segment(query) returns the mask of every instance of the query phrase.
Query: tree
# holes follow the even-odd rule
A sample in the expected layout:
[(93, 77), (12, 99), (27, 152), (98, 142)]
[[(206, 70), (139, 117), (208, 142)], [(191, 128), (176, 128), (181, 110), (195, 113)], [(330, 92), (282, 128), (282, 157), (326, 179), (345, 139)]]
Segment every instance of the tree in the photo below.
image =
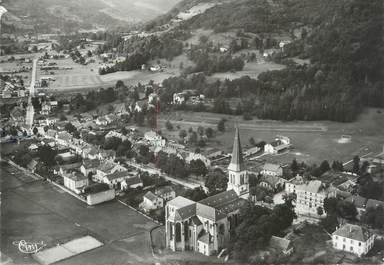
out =
[(36, 135), (38, 134), (38, 130), (37, 127), (34, 127), (33, 130), (33, 134)]
[(322, 174), (330, 170), (330, 166), (327, 160), (325, 160), (321, 163), (320, 168), (321, 174)]
[(198, 160), (192, 160), (190, 161), (189, 170), (192, 174), (195, 174), (199, 176), (204, 176), (206, 175), (208, 171), (206, 166), (202, 160), (200, 159), (196, 159)]
[(209, 194), (209, 196), (211, 196), (226, 190), (227, 188), (227, 184), (228, 180), (226, 176), (223, 172), (219, 170), (215, 170), (214, 172), (208, 174), (205, 181), (205, 186), (207, 187)]
[(181, 140), (184, 140), (187, 135), (187, 134), (186, 130), (183, 129), (179, 131), (179, 136)]
[(256, 142), (254, 138), (252, 136), (249, 140), (249, 143), (253, 146), (257, 145), (256, 144)]
[(290, 167), (291, 169), (291, 170), (294, 174), (298, 172), (299, 168), (299, 166), (296, 159), (293, 159), (293, 160)]
[(332, 165), (332, 169), (335, 171), (340, 171), (340, 172), (344, 171), (343, 164), (342, 162), (338, 161), (333, 161)]
[(173, 126), (171, 122), (168, 120), (167, 120), (165, 125), (167, 130), (172, 131), (173, 130)]
[(317, 207), (317, 213), (320, 217), (321, 216), (324, 214), (323, 208), (321, 207)]
[(197, 133), (201, 136), (205, 135), (204, 134), (204, 127), (200, 126), (198, 126), (197, 131)]
[(197, 134), (194, 130), (189, 136), (188, 142), (192, 144), (196, 144), (198, 139), (198, 138)]
[(205, 133), (208, 138), (212, 138), (213, 136), (214, 131), (213, 130), (213, 129), (209, 127), (205, 129)]
[(51, 167), (55, 165), (56, 164), (55, 157), (57, 153), (57, 151), (53, 150), (50, 146), (46, 145), (44, 145), (38, 147), (37, 155), (40, 159), (47, 167)]
[(352, 172), (357, 174), (358, 172), (359, 174), (360, 164), (360, 160), (359, 156), (354, 156), (353, 159), (353, 167)]
[(350, 202), (346, 201), (339, 201), (337, 207), (337, 215), (342, 218), (350, 220), (355, 220), (358, 213), (357, 214), (357, 210), (354, 204)]
[(328, 213), (326, 217), (321, 219), (320, 221), (320, 225), (329, 233), (333, 233), (336, 229), (338, 225), (338, 221), (336, 216), (334, 215), (328, 215)]
[(223, 132), (225, 131), (225, 120), (223, 119), (221, 119), (217, 125), (217, 127), (218, 131)]
[(193, 201), (197, 201), (196, 202), (204, 199), (207, 198), (207, 194), (205, 193), (203, 188), (200, 186), (201, 187), (197, 187), (194, 189), (190, 189), (186, 190), (186, 191), (183, 196)]

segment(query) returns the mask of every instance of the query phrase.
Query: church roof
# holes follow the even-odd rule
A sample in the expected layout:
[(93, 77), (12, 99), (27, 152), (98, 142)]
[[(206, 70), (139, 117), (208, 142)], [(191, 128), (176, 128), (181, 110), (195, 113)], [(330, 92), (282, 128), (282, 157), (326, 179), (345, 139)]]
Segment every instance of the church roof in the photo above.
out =
[(228, 167), (229, 170), (236, 171), (240, 171), (244, 170), (244, 166), (243, 157), (240, 140), (239, 130), (236, 126), (236, 131), (234, 140), (232, 156), (231, 161)]

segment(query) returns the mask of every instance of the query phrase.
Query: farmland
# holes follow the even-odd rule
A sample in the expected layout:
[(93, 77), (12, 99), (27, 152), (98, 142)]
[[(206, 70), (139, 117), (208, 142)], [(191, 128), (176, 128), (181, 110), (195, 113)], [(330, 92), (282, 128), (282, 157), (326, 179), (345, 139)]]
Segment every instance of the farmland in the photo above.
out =
[[(175, 140), (178, 136), (178, 131), (167, 131), (164, 125), (166, 120), (170, 120), (174, 125), (187, 130), (191, 127), (195, 130), (198, 126), (209, 127), (216, 129), (217, 122), (222, 118), (227, 119), (226, 126), (226, 131), (223, 133), (217, 133), (215, 138), (208, 143), (208, 147), (220, 149), (230, 153), (232, 147), (235, 123), (240, 127), (242, 142), (245, 150), (250, 147), (249, 140), (252, 136), (256, 142), (263, 141), (270, 142), (278, 135), (283, 135), (289, 137), (294, 147), (289, 152), (277, 155), (266, 155), (261, 158), (271, 162), (289, 163), (295, 158), (300, 161), (305, 161), (309, 163), (320, 163), (323, 159), (348, 161), (355, 155), (363, 155), (371, 152), (376, 153), (382, 150), (384, 130), (384, 115), (380, 110), (374, 109), (367, 109), (355, 122), (349, 123), (341, 123), (324, 121), (318, 122), (303, 122), (305, 121), (285, 122), (254, 119), (250, 121), (245, 121), (240, 117), (219, 114), (182, 112), (163, 113), (160, 117), (160, 124), (163, 135)], [(351, 143), (339, 143), (339, 140), (342, 135), (351, 135)]]

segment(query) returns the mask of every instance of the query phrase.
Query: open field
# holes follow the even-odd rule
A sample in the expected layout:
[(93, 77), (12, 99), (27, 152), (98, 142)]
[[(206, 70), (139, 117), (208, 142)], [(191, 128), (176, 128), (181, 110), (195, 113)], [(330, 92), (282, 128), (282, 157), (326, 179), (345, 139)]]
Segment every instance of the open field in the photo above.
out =
[(21, 172), (16, 171), (5, 164), (1, 164), (2, 217), (1, 222), (1, 252), (13, 260), (14, 264), (36, 264), (30, 255), (19, 252), (13, 242), (23, 240), (31, 242), (44, 242), (48, 248), (85, 235), (90, 235), (102, 242), (104, 246), (81, 254), (55, 264), (144, 264), (151, 263), (153, 258), (151, 254), (148, 231), (156, 224), (116, 201), (109, 202), (96, 206), (89, 207), (82, 202), (46, 182), (40, 181), (25, 181), (17, 177)]
[[(375, 109), (367, 109), (364, 113), (360, 115), (357, 121), (350, 123), (342, 123), (325, 121), (315, 122), (306, 122), (302, 121), (292, 122), (285, 122), (253, 119), (255, 120), (245, 121), (240, 117), (219, 114), (207, 113), (177, 112), (160, 114), (160, 124), (162, 132), (165, 137), (178, 138), (178, 129), (171, 132), (167, 131), (164, 125), (166, 120), (170, 120), (175, 126), (179, 125), (181, 129), (187, 129), (191, 126), (195, 130), (199, 126), (216, 128), (218, 122), (222, 117), (227, 119), (225, 133), (217, 133), (213, 141), (209, 142), (208, 147), (216, 148), (229, 153), (232, 147), (235, 123), (239, 126), (241, 135), (242, 144), (245, 149), (250, 147), (249, 140), (252, 136), (256, 142), (261, 141), (271, 142), (278, 135), (283, 135), (289, 137), (294, 147), (289, 152), (277, 155), (267, 155), (262, 157), (262, 159), (270, 162), (289, 163), (295, 158), (299, 161), (305, 161), (309, 163), (319, 163), (323, 160), (337, 160), (348, 161), (355, 155), (363, 155), (370, 152), (379, 153), (382, 149), (384, 142), (384, 113), (380, 113)], [(351, 135), (352, 139), (350, 143), (343, 144), (338, 141), (342, 135)]]
[(247, 62), (244, 67), (242, 71), (220, 73), (216, 73), (211, 76), (211, 78), (216, 79), (224, 80), (227, 79), (231, 80), (239, 78), (243, 76), (248, 76), (252, 78), (257, 79), (260, 73), (268, 71), (276, 70), (280, 70), (285, 68), (285, 66), (272, 62), (264, 62), (260, 63), (256, 62)]

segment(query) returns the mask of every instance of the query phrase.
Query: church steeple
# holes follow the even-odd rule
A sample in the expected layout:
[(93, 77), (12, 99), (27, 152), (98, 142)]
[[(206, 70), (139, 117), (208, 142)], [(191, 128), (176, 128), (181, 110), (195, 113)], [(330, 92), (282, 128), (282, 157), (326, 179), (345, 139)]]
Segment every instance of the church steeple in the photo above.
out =
[(235, 171), (240, 171), (244, 170), (244, 166), (243, 157), (240, 139), (239, 131), (238, 127), (236, 127), (236, 131), (234, 141), (232, 155), (231, 161), (228, 167), (228, 170)]
[(231, 161), (228, 167), (228, 179), (227, 190), (234, 190), (238, 196), (244, 198), (248, 198), (249, 192), (249, 185), (247, 173), (245, 169), (242, 151), (240, 140), (240, 136), (238, 127), (236, 127), (232, 156)]

